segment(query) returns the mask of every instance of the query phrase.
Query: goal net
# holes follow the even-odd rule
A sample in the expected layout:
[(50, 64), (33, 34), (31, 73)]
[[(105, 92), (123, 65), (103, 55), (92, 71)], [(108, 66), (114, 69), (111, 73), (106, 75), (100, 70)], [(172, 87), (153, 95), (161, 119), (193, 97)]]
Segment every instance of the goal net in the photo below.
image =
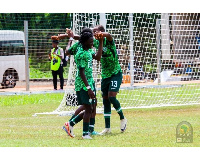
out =
[[(104, 26), (107, 32), (111, 34), (115, 41), (119, 62), (121, 66), (123, 75), (123, 80), (117, 99), (120, 101), (122, 108), (145, 108), (166, 106), (192, 105), (200, 103), (200, 34), (199, 36), (200, 28), (199, 13), (131, 13), (73, 13), (73, 30), (75, 34), (79, 34), (84, 27), (88, 27), (92, 28), (96, 25), (100, 24)], [(58, 112), (62, 115), (62, 112), (73, 112), (77, 107), (75, 103), (76, 101), (76, 97), (74, 89), (74, 84), (76, 68), (73, 56), (70, 57), (70, 67), (68, 75), (68, 82), (64, 97), (59, 107), (53, 112)], [(101, 63), (94, 60), (93, 63), (93, 75), (96, 83), (98, 104), (97, 107), (102, 111), (103, 106), (100, 88), (101, 74)]]

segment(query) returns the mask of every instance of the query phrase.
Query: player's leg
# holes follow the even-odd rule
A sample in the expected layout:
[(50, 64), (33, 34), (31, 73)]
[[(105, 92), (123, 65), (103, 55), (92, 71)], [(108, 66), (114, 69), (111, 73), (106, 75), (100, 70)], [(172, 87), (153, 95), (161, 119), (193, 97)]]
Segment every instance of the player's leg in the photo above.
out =
[[(84, 114), (82, 111), (83, 115), (83, 139), (92, 139), (89, 135), (89, 127), (90, 119), (92, 112), (93, 107), (92, 103), (94, 102), (93, 100), (91, 101), (89, 97), (88, 92), (82, 89), (79, 91), (77, 91), (77, 97), (78, 103), (79, 105), (83, 105), (85, 112), (84, 110)], [(70, 123), (71, 125), (71, 122)]]
[[(89, 129), (90, 135), (100, 135), (98, 132), (94, 131), (95, 122), (96, 110), (97, 103), (97, 99), (95, 99), (95, 102), (93, 108), (94, 108), (90, 119)], [(75, 124), (79, 122), (78, 118), (79, 119), (80, 119), (81, 122), (81, 118), (79, 118), (79, 113), (83, 111), (85, 110), (83, 109), (85, 109), (83, 105), (79, 107), (75, 112), (75, 114), (73, 114), (69, 121), (71, 123), (70, 121), (74, 121), (75, 123)], [(95, 94), (96, 97), (96, 88), (94, 92)], [(95, 89), (95, 85), (94, 83), (94, 87)], [(74, 124), (69, 124), (72, 125)]]
[[(84, 137), (85, 135), (87, 140), (92, 138), (88, 136), (90, 131), (93, 133), (90, 135), (96, 135), (98, 134), (94, 134), (94, 126), (95, 122), (94, 113), (93, 115), (93, 119), (91, 116), (92, 111), (93, 107), (92, 105), (82, 105), (80, 110), (82, 109), (85, 110), (80, 113), (68, 122), (64, 124), (66, 125), (63, 128), (68, 134), (70, 137), (74, 137), (75, 135), (73, 133), (73, 129), (74, 125), (75, 125), (83, 119), (83, 139)], [(93, 129), (92, 131), (91, 129), (91, 125)], [(86, 113), (86, 114), (85, 116), (85, 111)], [(89, 117), (89, 121), (88, 119)], [(94, 120), (91, 120), (92, 119)]]
[(97, 99), (95, 99), (95, 103), (93, 107), (93, 111), (91, 115), (89, 129), (90, 135), (101, 135), (101, 134), (94, 130), (95, 126), (95, 119), (96, 113)]
[(82, 112), (76, 116), (71, 120), (65, 123), (63, 127), (63, 128), (69, 136), (73, 138), (74, 137), (75, 137), (74, 133), (73, 132), (73, 127), (79, 122), (83, 119), (84, 113), (85, 112)]
[[(91, 115), (89, 127), (89, 131), (90, 135), (100, 135), (98, 132), (94, 131), (95, 123), (96, 110), (97, 104), (97, 98), (95, 98), (95, 101), (94, 99), (92, 105), (93, 103), (93, 110)], [(96, 92), (95, 83), (93, 84), (95, 97), (96, 97)]]
[(90, 134), (93, 135), (92, 132), (93, 134), (95, 122), (96, 110), (96, 102), (93, 106), (93, 110), (90, 118), (89, 131)]
[(120, 125), (121, 132), (124, 132), (126, 128), (127, 123), (127, 119), (124, 116), (123, 112), (121, 108), (120, 102), (117, 100), (116, 96), (119, 90), (120, 86), (122, 82), (122, 73), (120, 72), (117, 74), (112, 76), (109, 87), (108, 97), (110, 102), (114, 105), (113, 106), (119, 115), (120, 117), (121, 123), (121, 127)]
[[(83, 106), (85, 91), (84, 93), (82, 89), (81, 91), (78, 91), (76, 92), (77, 96), (77, 100), (79, 105), (81, 105), (76, 111), (76, 112), (78, 115), (71, 116), (74, 118), (72, 118), (67, 122), (64, 124), (63, 128), (67, 133), (69, 136), (73, 138), (75, 135), (73, 133), (73, 129), (74, 125), (81, 121), (83, 118), (84, 112), (80, 113), (82, 110), (85, 110), (85, 107)], [(82, 95), (83, 93), (83, 97), (82, 99)]]
[(101, 83), (101, 88), (103, 101), (104, 111), (105, 127), (105, 129), (101, 132), (102, 136), (104, 134), (109, 133), (111, 132), (110, 125), (111, 109), (111, 104), (108, 98), (108, 91), (110, 80), (108, 77), (107, 79), (103, 79)]
[(123, 111), (122, 111), (120, 103), (117, 99), (116, 97), (117, 93), (118, 92), (111, 92), (111, 91), (107, 94), (109, 94), (108, 97), (109, 101), (113, 104), (113, 106), (119, 115), (120, 116), (120, 120), (124, 119)]
[(93, 105), (91, 104), (84, 104), (85, 110), (83, 117), (83, 134), (82, 138), (85, 139), (92, 139), (89, 135), (89, 130), (90, 118), (92, 113)]
[[(93, 135), (99, 135), (99, 133), (95, 131), (94, 130), (95, 123), (96, 109), (97, 103), (97, 99), (95, 99), (95, 103), (91, 103), (94, 104), (93, 108), (94, 108), (90, 119), (89, 130), (90, 134)], [(79, 122), (80, 120), (81, 122), (81, 118), (79, 117), (79, 113), (86, 110), (83, 109), (85, 109), (83, 105), (81, 106), (76, 110), (74, 116), (73, 114), (69, 121), (72, 121), (70, 125), (74, 125), (73, 124), (72, 122), (76, 123), (75, 124)], [(96, 92), (95, 85), (94, 83), (94, 88), (95, 90), (94, 91), (96, 97)]]
[(78, 115), (79, 115), (80, 112), (84, 111), (84, 106), (82, 105), (80, 105), (78, 109), (77, 108), (74, 114), (73, 114), (69, 120), (70, 121)]

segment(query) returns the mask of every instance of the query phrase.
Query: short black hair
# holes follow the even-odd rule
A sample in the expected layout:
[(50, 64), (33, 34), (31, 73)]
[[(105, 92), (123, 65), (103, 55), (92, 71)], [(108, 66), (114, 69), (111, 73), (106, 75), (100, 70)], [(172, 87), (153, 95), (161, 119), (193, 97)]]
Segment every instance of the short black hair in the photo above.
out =
[(96, 26), (101, 32), (105, 32), (105, 29), (103, 25), (98, 25)]
[(90, 38), (94, 36), (93, 35), (92, 30), (88, 28), (84, 28), (81, 33), (80, 36), (79, 42), (83, 45), (85, 41), (86, 41)]
[(80, 34), (83, 34), (85, 32), (91, 32), (89, 33), (93, 34), (92, 30), (89, 28), (84, 27)]

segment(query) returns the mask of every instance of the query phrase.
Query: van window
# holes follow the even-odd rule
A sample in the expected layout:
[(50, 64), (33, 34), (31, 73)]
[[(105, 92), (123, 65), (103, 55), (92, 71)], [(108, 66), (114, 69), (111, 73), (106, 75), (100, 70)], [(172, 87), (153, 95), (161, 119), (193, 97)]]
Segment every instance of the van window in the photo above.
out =
[(24, 45), (23, 40), (9, 40), (5, 41), (0, 41), (0, 56), (5, 56), (20, 55), (24, 55), (25, 53), (24, 49)]

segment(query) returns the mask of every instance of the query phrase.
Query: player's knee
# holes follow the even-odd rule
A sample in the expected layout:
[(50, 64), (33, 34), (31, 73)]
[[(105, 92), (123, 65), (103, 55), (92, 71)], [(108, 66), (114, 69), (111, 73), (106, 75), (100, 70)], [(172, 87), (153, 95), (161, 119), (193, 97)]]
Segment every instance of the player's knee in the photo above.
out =
[(116, 97), (111, 97), (113, 96), (107, 98), (109, 99), (109, 100), (112, 104), (115, 103), (116, 99)]
[(96, 115), (96, 110), (97, 109), (93, 108), (91, 117), (94, 118)]
[(85, 113), (87, 114), (91, 114), (93, 110), (93, 109), (92, 105), (89, 105), (85, 106)]
[(89, 112), (92, 114), (94, 110), (94, 107), (91, 105), (89, 109)]
[(108, 96), (107, 98), (103, 98), (103, 105), (105, 106), (109, 104), (110, 102)]

